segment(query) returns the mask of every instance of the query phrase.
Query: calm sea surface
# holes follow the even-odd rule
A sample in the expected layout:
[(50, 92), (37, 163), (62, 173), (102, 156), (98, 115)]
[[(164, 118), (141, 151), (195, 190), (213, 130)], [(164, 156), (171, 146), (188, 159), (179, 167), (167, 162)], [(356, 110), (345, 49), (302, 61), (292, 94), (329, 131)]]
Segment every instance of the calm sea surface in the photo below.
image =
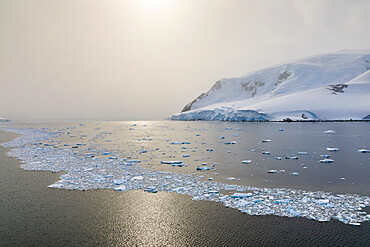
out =
[[(72, 191), (46, 188), (57, 180), (62, 173), (56, 173), (21, 170), (18, 160), (6, 156), (7, 149), (0, 147), (0, 245), (5, 246), (191, 246), (370, 246), (370, 222), (365, 222), (359, 227), (346, 225), (335, 220), (323, 223), (301, 218), (290, 218), (274, 216), (250, 216), (217, 203), (192, 201), (190, 197), (173, 193), (161, 192), (154, 194), (137, 191), (117, 192), (109, 190)], [(64, 133), (57, 139), (66, 144), (84, 143), (98, 154), (108, 150), (120, 158), (129, 157), (141, 160), (142, 166), (149, 169), (167, 171), (204, 176), (204, 180), (212, 178), (216, 181), (262, 187), (283, 187), (313, 191), (322, 190), (338, 193), (355, 193), (370, 196), (370, 154), (357, 153), (358, 149), (370, 147), (370, 125), (366, 123), (247, 123), (154, 121), (150, 122), (22, 123), (2, 124), (8, 126), (46, 128)], [(188, 167), (175, 167), (160, 164), (160, 160), (182, 160)], [(217, 163), (214, 170), (199, 172), (195, 168), (203, 163), (210, 165)], [(335, 163), (320, 164), (321, 154), (330, 154)], [(17, 136), (0, 131), (0, 142), (8, 141)], [(326, 147), (338, 147), (340, 152), (327, 152)], [(266, 170), (286, 170), (277, 174), (268, 174)], [(297, 156), (299, 160), (285, 160), (284, 156)], [(190, 142), (184, 145), (170, 144), (179, 141)], [(335, 134), (324, 134), (328, 129), (335, 130)], [(242, 164), (241, 160), (252, 160), (251, 164)], [(270, 151), (271, 155), (264, 155), (261, 151)], [(289, 175), (293, 172), (299, 172), (298, 176)], [(284, 160), (275, 160), (278, 155)], [(299, 156), (297, 152), (308, 152)], [(233, 141), (237, 144), (224, 144)], [(235, 177), (229, 182), (228, 177)], [(272, 142), (261, 142), (268, 139)], [(182, 156), (190, 153), (190, 157)], [(81, 154), (86, 150), (79, 150)]]

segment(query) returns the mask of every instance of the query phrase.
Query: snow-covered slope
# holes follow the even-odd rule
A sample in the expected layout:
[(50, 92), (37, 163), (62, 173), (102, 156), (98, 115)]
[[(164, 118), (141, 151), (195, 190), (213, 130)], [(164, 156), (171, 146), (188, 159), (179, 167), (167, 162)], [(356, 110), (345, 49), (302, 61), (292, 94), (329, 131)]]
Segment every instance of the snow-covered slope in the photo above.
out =
[(214, 120), (237, 121), (270, 120), (282, 120), (288, 118), (295, 120), (313, 119), (332, 120), (365, 119), (370, 113), (370, 51), (353, 51), (347, 50), (334, 53), (315, 56), (249, 73), (243, 77), (218, 80), (208, 92), (203, 94), (185, 106), (182, 112), (172, 115), (171, 120)]

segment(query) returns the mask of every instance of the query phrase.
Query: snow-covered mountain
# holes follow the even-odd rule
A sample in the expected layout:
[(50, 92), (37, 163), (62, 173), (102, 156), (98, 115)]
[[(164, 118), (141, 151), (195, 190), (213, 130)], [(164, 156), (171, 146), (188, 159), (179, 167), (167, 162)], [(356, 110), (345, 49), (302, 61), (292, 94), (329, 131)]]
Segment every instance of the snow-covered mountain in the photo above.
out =
[(203, 93), (185, 106), (181, 112), (171, 116), (171, 120), (208, 120), (241, 121), (270, 120), (277, 121), (286, 119), (297, 120), (355, 120), (370, 119), (370, 51), (344, 50), (339, 52), (314, 56), (252, 72), (240, 78), (230, 78), (218, 80), (207, 93)]

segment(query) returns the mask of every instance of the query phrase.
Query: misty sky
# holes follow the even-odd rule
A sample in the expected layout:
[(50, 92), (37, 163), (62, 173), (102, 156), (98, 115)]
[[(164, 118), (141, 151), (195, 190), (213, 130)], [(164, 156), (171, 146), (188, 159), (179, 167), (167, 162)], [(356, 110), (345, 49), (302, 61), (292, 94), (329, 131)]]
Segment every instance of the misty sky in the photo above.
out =
[(12, 119), (108, 119), (117, 120), (162, 119), (173, 113), (180, 111), (184, 105), (212, 86), (216, 80), (227, 77), (237, 77), (257, 69), (310, 55), (346, 49), (370, 49), (370, 1), (312, 0), (281, 1), (245, 0), (88, 0), (0, 0), (0, 116)]

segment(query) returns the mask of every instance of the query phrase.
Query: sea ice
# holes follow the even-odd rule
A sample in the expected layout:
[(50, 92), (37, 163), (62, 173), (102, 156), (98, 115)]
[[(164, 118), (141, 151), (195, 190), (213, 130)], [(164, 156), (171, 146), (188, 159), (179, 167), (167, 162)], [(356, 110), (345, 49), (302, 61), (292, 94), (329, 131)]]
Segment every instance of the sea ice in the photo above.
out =
[(251, 160), (243, 160), (242, 163), (244, 164), (248, 164), (252, 162)]
[[(140, 160), (120, 159), (109, 159), (101, 157), (88, 158), (82, 157), (86, 150), (79, 152), (71, 147), (57, 148), (53, 146), (44, 146), (40, 149), (41, 144), (34, 144), (48, 139), (48, 143), (59, 136), (61, 132), (53, 132), (49, 130), (25, 129), (9, 129), (7, 130), (22, 135), (16, 139), (1, 145), (11, 149), (8, 155), (19, 158), (23, 162), (21, 167), (26, 170), (39, 170), (57, 172), (64, 171), (65, 173), (60, 176), (60, 180), (49, 186), (49, 188), (58, 189), (80, 190), (110, 188), (116, 191), (135, 190), (145, 190), (153, 193), (157, 191), (174, 192), (190, 196), (195, 200), (203, 200), (221, 202), (228, 207), (234, 208), (251, 215), (273, 215), (293, 217), (304, 217), (319, 221), (327, 221), (334, 218), (346, 224), (357, 225), (370, 220), (370, 216), (360, 210), (370, 205), (370, 197), (353, 194), (334, 195), (329, 192), (318, 191), (314, 192), (283, 188), (263, 188), (198, 180), (203, 176), (198, 177), (177, 173), (150, 170), (140, 167)], [(202, 169), (212, 169), (207, 166), (197, 166)], [(103, 151), (91, 150), (91, 153), (102, 153)], [(272, 173), (278, 173), (278, 170), (268, 170)], [(228, 180), (237, 180), (231, 176)], [(343, 176), (340, 180), (346, 180)]]

